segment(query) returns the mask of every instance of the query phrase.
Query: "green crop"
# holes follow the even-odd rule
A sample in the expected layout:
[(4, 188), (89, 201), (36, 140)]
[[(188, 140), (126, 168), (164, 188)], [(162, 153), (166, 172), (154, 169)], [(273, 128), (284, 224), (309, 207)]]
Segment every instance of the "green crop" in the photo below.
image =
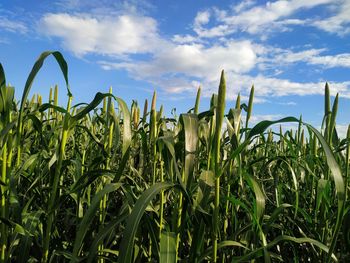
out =
[[(350, 255), (350, 223), (349, 181), (350, 127), (344, 140), (338, 137), (336, 122), (338, 107), (338, 94), (332, 103), (328, 83), (325, 88), (325, 109), (321, 131), (304, 122), (301, 118), (287, 117), (273, 121), (262, 121), (252, 126), (249, 122), (253, 114), (254, 86), (251, 90), (248, 105), (241, 103), (240, 93), (234, 103), (225, 100), (226, 86), (225, 75), (223, 70), (217, 94), (213, 94), (208, 111), (199, 111), (201, 92), (199, 87), (193, 106), (188, 112), (169, 118), (163, 115), (163, 106), (157, 107), (155, 92), (149, 109), (147, 99), (143, 106), (143, 116), (137, 100), (128, 106), (122, 99), (114, 95), (111, 88), (108, 93), (97, 93), (91, 102), (74, 105), (68, 78), (68, 65), (60, 52), (45, 52), (39, 56), (28, 77), (20, 103), (15, 100), (15, 89), (7, 84), (3, 67), (0, 65), (0, 198), (0, 262), (224, 262), (344, 262)], [(28, 98), (36, 76), (46, 59), (52, 56), (56, 60), (65, 80), (68, 98), (66, 107), (58, 106), (58, 87), (48, 89), (49, 101), (44, 103), (40, 95)], [(296, 130), (283, 130), (284, 123), (296, 123)]]

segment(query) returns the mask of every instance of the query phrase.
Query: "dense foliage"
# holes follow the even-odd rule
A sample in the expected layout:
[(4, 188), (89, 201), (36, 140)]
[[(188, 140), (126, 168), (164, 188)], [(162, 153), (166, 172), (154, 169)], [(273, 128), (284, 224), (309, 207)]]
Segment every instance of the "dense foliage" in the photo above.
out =
[[(320, 262), (343, 261), (350, 256), (350, 206), (347, 197), (349, 190), (349, 139), (339, 139), (335, 128), (338, 103), (338, 95), (331, 106), (328, 84), (326, 86), (324, 119), (320, 131), (296, 118), (289, 117), (276, 121), (262, 121), (251, 128), (249, 124), (253, 108), (254, 86), (251, 90), (248, 105), (241, 103), (239, 93), (234, 107), (225, 100), (226, 86), (224, 72), (221, 76), (218, 95), (212, 95), (209, 111), (199, 112), (200, 88), (193, 108), (179, 116), (164, 118), (162, 106), (158, 112), (155, 93), (150, 108), (145, 100), (142, 117), (139, 104), (135, 100), (130, 107), (121, 99), (109, 93), (98, 93), (90, 104), (73, 105), (67, 74), (67, 65), (60, 52), (44, 52), (38, 59), (29, 75), (20, 104), (14, 101), (14, 88), (7, 85), (2, 65), (0, 72), (0, 93), (1, 239), (1, 262), (195, 262)], [(43, 103), (40, 95), (27, 99), (32, 84), (45, 59), (51, 55), (57, 60), (67, 84), (68, 102), (66, 109), (58, 105), (58, 88), (51, 89), (48, 103)], [(285, 122), (295, 122), (297, 129), (282, 131)], [(280, 132), (275, 132), (269, 127), (274, 124), (281, 124)]]

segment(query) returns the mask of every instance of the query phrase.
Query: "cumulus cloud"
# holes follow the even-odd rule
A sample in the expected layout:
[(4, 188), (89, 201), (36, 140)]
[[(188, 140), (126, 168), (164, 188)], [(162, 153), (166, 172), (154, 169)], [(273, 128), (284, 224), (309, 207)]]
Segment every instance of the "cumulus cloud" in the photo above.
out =
[(196, 26), (200, 26), (204, 25), (208, 23), (210, 18), (210, 12), (208, 11), (201, 11), (199, 12), (198, 12), (194, 20), (194, 25)]
[(217, 88), (217, 83), (221, 68), (230, 73), (240, 74), (248, 72), (254, 68), (256, 64), (257, 55), (253, 44), (248, 41), (230, 41), (224, 44), (209, 47), (199, 44), (184, 44), (180, 45), (170, 44), (164, 49), (154, 54), (152, 60), (142, 61), (113, 62), (109, 61), (100, 61), (100, 65), (106, 69), (125, 69), (135, 78), (149, 81), (155, 85), (163, 87), (167, 92), (174, 93), (178, 93), (186, 91), (195, 91), (201, 83), (206, 92), (211, 92), (211, 87)]
[[(194, 93), (200, 84), (203, 88), (203, 96), (209, 96), (217, 91), (221, 69), (226, 70), (228, 90), (227, 95), (228, 99), (234, 99), (240, 91), (243, 99), (247, 98), (251, 86), (255, 84), (256, 102), (264, 102), (269, 100), (273, 97), (293, 95), (308, 95), (323, 94), (325, 81), (319, 80), (312, 82), (298, 82), (276, 77), (284, 72), (278, 67), (282, 65), (296, 64), (301, 62), (326, 68), (339, 67), (350, 67), (350, 53), (334, 54), (327, 54), (328, 50), (312, 48), (297, 51), (269, 46), (265, 44), (258, 44), (252, 40), (239, 39), (226, 35), (231, 32), (239, 30), (254, 34), (263, 27), (287, 27), (293, 25), (303, 25), (306, 21), (291, 16), (299, 11), (330, 3), (330, 0), (316, 0), (306, 1), (298, 0), (269, 2), (265, 5), (256, 5), (254, 1), (246, 0), (227, 11), (213, 8), (198, 12), (193, 21), (194, 34), (174, 35), (167, 38), (159, 32), (157, 20), (147, 15), (138, 15), (131, 12), (121, 13), (116, 15), (77, 13), (49, 13), (44, 15), (39, 23), (39, 31), (48, 36), (60, 39), (63, 47), (80, 57), (89, 54), (104, 55), (98, 62), (103, 69), (110, 70), (126, 70), (131, 77), (135, 79), (145, 81), (157, 87), (161, 87), (167, 94)], [(341, 92), (342, 97), (350, 98), (350, 82), (331, 82), (333, 95), (337, 92)], [(268, 77), (266, 72), (273, 69), (274, 77)], [(226, 36), (219, 39), (207, 40), (213, 36)], [(210, 28), (213, 18), (217, 24)]]
[(196, 18), (203, 18), (204, 23), (194, 23), (194, 31), (201, 37), (215, 37), (229, 35), (235, 32), (246, 32), (250, 34), (265, 34), (270, 31), (275, 29), (286, 30), (286, 26), (291, 25), (300, 25), (305, 23), (309, 20), (302, 20), (290, 17), (298, 11), (305, 9), (310, 9), (320, 5), (328, 4), (335, 1), (329, 0), (312, 0), (308, 1), (294, 0), (288, 1), (281, 0), (273, 2), (268, 2), (264, 5), (254, 6), (252, 1), (246, 1), (239, 4), (233, 8), (234, 12), (232, 13), (228, 13), (224, 11), (219, 12), (217, 9), (213, 9), (212, 13), (217, 14), (214, 18), (216, 21), (217, 25), (210, 27), (204, 27), (204, 25), (208, 24), (211, 13), (208, 11), (198, 13)]
[[(164, 91), (173, 95), (190, 91), (193, 95), (200, 84), (203, 88), (203, 96), (208, 97), (217, 92), (220, 74), (218, 64), (211, 64), (211, 58), (206, 61), (201, 60), (197, 61), (196, 58), (202, 57), (200, 52), (196, 54), (193, 50), (185, 51), (186, 56), (191, 59), (182, 62), (180, 58), (174, 61), (174, 66), (169, 63), (173, 60), (163, 61), (161, 57), (156, 61), (152, 61), (141, 63), (116, 63), (104, 61), (99, 62), (106, 69), (127, 69), (130, 74), (136, 78), (146, 80), (159, 87), (162, 87)], [(257, 103), (272, 100), (270, 98), (294, 95), (304, 96), (309, 95), (323, 95), (324, 91), (325, 81), (311, 82), (297, 82), (282, 78), (268, 77), (261, 74), (254, 76), (248, 74), (243, 70), (238, 70), (231, 65), (226, 68), (227, 92), (227, 98), (231, 100), (235, 99), (239, 91), (242, 95), (242, 99), (245, 100), (249, 93), (251, 86), (255, 84), (255, 94)], [(345, 98), (350, 98), (350, 81), (344, 82), (336, 82), (330, 81), (331, 95), (338, 93)], [(295, 103), (290, 103), (287, 105), (295, 105)], [(194, 56), (190, 56), (191, 52)]]
[(51, 13), (44, 15), (39, 24), (40, 31), (49, 36), (54, 37), (59, 37), (62, 41), (63, 46), (77, 55), (84, 55), (88, 53), (92, 53), (104, 55), (116, 55), (142, 53), (147, 53), (151, 52), (163, 42), (159, 37), (157, 31), (157, 21), (150, 17), (140, 16), (123, 15), (115, 17), (94, 17), (89, 15), (83, 14), (72, 15), (67, 13), (60, 13), (56, 14)]
[[(229, 41), (221, 45), (214, 45), (209, 47), (199, 44), (173, 44), (169, 43), (163, 50), (161, 49), (153, 55), (152, 61), (139, 61), (136, 63), (110, 63), (115, 68), (126, 68), (145, 77), (168, 73), (171, 74), (175, 74), (179, 73), (184, 75), (193, 76), (201, 78), (205, 76), (209, 76), (216, 75), (218, 70), (223, 69), (235, 72), (246, 72), (255, 67), (257, 55), (254, 49), (254, 45), (249, 41)], [(236, 63), (231, 62), (236, 61)]]

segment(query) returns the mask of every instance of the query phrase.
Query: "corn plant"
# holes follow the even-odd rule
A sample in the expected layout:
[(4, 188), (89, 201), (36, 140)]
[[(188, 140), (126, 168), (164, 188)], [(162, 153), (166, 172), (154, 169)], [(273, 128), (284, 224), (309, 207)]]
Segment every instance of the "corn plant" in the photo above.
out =
[[(60, 52), (42, 52), (30, 72), (20, 101), (16, 102), (15, 89), (6, 82), (4, 68), (0, 65), (0, 164), (1, 170), (0, 193), (0, 262), (261, 262), (344, 262), (350, 255), (349, 157), (350, 153), (350, 127), (345, 138), (339, 138), (336, 127), (336, 118), (338, 110), (338, 94), (332, 102), (328, 83), (325, 88), (325, 106), (323, 122), (319, 131), (301, 118), (288, 117), (272, 121), (262, 121), (252, 126), (254, 91), (253, 85), (247, 104), (242, 101), (239, 93), (235, 102), (225, 100), (226, 87), (225, 74), (222, 70), (217, 94), (212, 95), (208, 110), (200, 111), (201, 88), (199, 88), (193, 107), (188, 112), (168, 117), (163, 115), (163, 106), (157, 107), (155, 91), (149, 110), (147, 99), (143, 104), (143, 115), (136, 99), (130, 106), (113, 94), (111, 87), (108, 93), (97, 93), (90, 103), (74, 104), (73, 95), (69, 86), (68, 65)], [(61, 107), (58, 103), (58, 87), (48, 88), (49, 100), (45, 103), (40, 95), (29, 97), (35, 78), (48, 57), (56, 59), (66, 84), (67, 106)], [(284, 123), (296, 123), (297, 129), (285, 130)]]

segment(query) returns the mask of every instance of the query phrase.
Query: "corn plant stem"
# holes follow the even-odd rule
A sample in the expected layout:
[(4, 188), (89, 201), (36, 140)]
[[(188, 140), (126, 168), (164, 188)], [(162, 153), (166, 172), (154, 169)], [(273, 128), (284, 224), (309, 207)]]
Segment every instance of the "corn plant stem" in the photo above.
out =
[[(209, 170), (213, 169), (214, 163), (214, 161), (211, 155), (212, 149), (212, 145), (213, 144), (209, 143), (207, 153), (207, 170)], [(214, 115), (210, 122), (209, 140), (210, 141), (212, 141), (214, 135), (214, 129), (215, 115)]]
[[(225, 213), (226, 217), (225, 215), (224, 228), (224, 233), (227, 238), (228, 221), (228, 218), (230, 218), (226, 215), (228, 215), (229, 207), (229, 201), (226, 201), (225, 209)], [(227, 192), (226, 197), (229, 198), (231, 189), (231, 185), (229, 183), (227, 187)]]
[[(0, 263), (5, 262), (6, 257), (7, 243), (7, 236), (8, 228), (3, 222), (1, 225), (1, 252)], [(7, 142), (5, 142), (3, 146), (2, 153), (2, 177), (1, 175), (2, 180), (6, 185), (7, 183)], [(7, 195), (7, 187), (5, 186), (1, 186), (1, 217), (6, 219), (6, 211), (7, 201), (6, 203)]]
[[(53, 102), (52, 98), (53, 94), (53, 90), (51, 86), (50, 88), (49, 97), (48, 103), (51, 104)], [(51, 120), (52, 112), (53, 114), (53, 109), (50, 108), (48, 111), (47, 118), (49, 120)]]
[[(226, 195), (227, 199), (225, 209), (225, 214), (224, 229), (224, 233), (226, 238), (228, 237), (227, 233), (229, 218), (228, 213), (229, 215), (229, 211), (230, 205), (229, 198), (231, 194), (231, 185), (228, 179), (227, 184), (227, 191)], [(232, 174), (234, 162), (232, 160), (230, 163), (229, 171), (229, 175), (231, 175)]]
[[(54, 106), (58, 106), (58, 87), (59, 86), (55, 85), (54, 94)], [(59, 120), (59, 116), (60, 116), (56, 110), (55, 113), (55, 123), (57, 124)]]
[(152, 184), (155, 184), (156, 182), (157, 166), (157, 161), (156, 157), (157, 153), (155, 141), (152, 146), (152, 154), (153, 158), (152, 169)]
[[(7, 142), (8, 141), (6, 141), (3, 147), (2, 166), (2, 181), (7, 185), (5, 186), (1, 186), (1, 217), (7, 219), (7, 186), (9, 182), (8, 177), (7, 179), (7, 174), (10, 174), (10, 171), (12, 162), (13, 150), (12, 148), (8, 149)], [(2, 240), (1, 243), (1, 251), (0, 262), (5, 262), (8, 236), (7, 237), (8, 227), (4, 224), (2, 224), (1, 229)], [(11, 114), (9, 111), (8, 118), (9, 122), (11, 122)], [(12, 130), (10, 130), (9, 133), (9, 138), (11, 138), (12, 134)]]
[[(345, 175), (345, 183), (344, 181), (345, 189), (345, 199), (343, 204), (341, 208), (339, 209), (338, 207), (338, 214), (335, 227), (333, 231), (333, 234), (331, 244), (328, 251), (327, 260), (326, 262), (331, 262), (331, 256), (335, 248), (340, 229), (342, 224), (343, 218), (344, 205), (346, 201), (346, 195), (347, 191), (346, 189), (347, 185), (347, 181), (349, 165), (349, 159), (350, 147), (348, 143), (346, 150)], [(348, 128), (347, 135), (347, 139), (349, 139), (350, 131)]]
[[(21, 143), (19, 142), (17, 146), (17, 154), (16, 163), (16, 167), (19, 167), (21, 162)], [(23, 127), (22, 120), (19, 124), (19, 127), (18, 132), (19, 130), (18, 140), (20, 141), (22, 131)]]
[[(230, 205), (229, 198), (231, 194), (231, 186), (229, 178), (228, 177), (227, 184), (227, 192), (226, 196), (227, 198), (225, 210), (225, 216), (226, 214), (224, 225), (224, 232), (226, 239), (228, 239), (227, 228), (228, 228), (229, 218), (229, 211)], [(233, 159), (230, 163), (228, 176), (233, 174), (234, 163), (234, 161)], [(236, 110), (240, 110), (240, 94), (238, 94), (235, 107)], [(236, 128), (235, 126), (235, 135), (238, 141), (240, 130), (239, 123)], [(239, 141), (238, 144), (239, 146)], [(223, 259), (224, 261), (224, 256)]]
[[(165, 200), (164, 193), (163, 189), (160, 193), (160, 209), (159, 214), (160, 212), (159, 227), (159, 239), (161, 238), (162, 228), (163, 230), (164, 212), (164, 208)], [(161, 158), (160, 161), (160, 182), (164, 182), (164, 163)]]
[[(68, 116), (65, 116), (64, 123), (62, 131), (62, 137), (59, 150), (59, 154), (55, 171), (53, 183), (49, 199), (48, 207), (47, 224), (46, 229), (44, 233), (43, 248), (42, 262), (47, 262), (49, 254), (49, 248), (51, 232), (55, 217), (55, 211), (53, 211), (54, 206), (57, 199), (57, 195), (61, 174), (61, 170), (64, 157), (66, 144), (67, 142), (69, 129), (68, 122)], [(70, 109), (72, 100), (72, 97), (69, 97), (68, 100), (67, 109)]]
[[(156, 132), (157, 126), (157, 113), (155, 108), (156, 98), (156, 93), (154, 93), (152, 101), (151, 111), (150, 124), (150, 134), (151, 152), (153, 161), (152, 166), (152, 184), (153, 186), (156, 182), (157, 170), (157, 151), (156, 138), (157, 130)], [(152, 241), (150, 237), (149, 248), (149, 257), (151, 260), (152, 256)]]
[[(69, 114), (70, 112), (70, 111), (72, 99), (73, 98), (69, 97), (67, 105), (67, 109), (66, 109)], [(63, 185), (63, 182), (64, 178), (62, 173), (60, 176), (60, 180), (59, 185)], [(66, 133), (65, 137), (66, 135), (66, 141), (68, 138), (68, 134), (69, 130), (67, 129)], [(59, 195), (63, 194), (62, 193), (62, 189), (59, 189)]]
[[(242, 110), (252, 111), (236, 102), (236, 109), (228, 112), (229, 126), (222, 128), (223, 99), (220, 80), (219, 94), (212, 97), (210, 111), (201, 112), (197, 130), (199, 139), (195, 157), (191, 163), (191, 172), (187, 173), (187, 165), (183, 150), (187, 137), (182, 134), (181, 118), (162, 119), (161, 111), (156, 112), (154, 99), (151, 113), (146, 109), (141, 124), (136, 101), (127, 120), (131, 130), (125, 131), (125, 112), (121, 110), (122, 122), (116, 114), (111, 120), (106, 98), (102, 111), (93, 103), (88, 104), (91, 115), (72, 117), (85, 108), (78, 105), (67, 112), (57, 105), (57, 89), (51, 91), (49, 102), (48, 109), (39, 113), (42, 97), (35, 95), (31, 101), (26, 99), (18, 111), (17, 102), (4, 92), (0, 71), (0, 168), (0, 262), (63, 261), (69, 257), (72, 243), (78, 240), (81, 251), (71, 261), (101, 262), (105, 261), (136, 262), (171, 262), (178, 261), (199, 262), (208, 261), (215, 262), (270, 261), (279, 259), (283, 261), (321, 261), (327, 263), (337, 256), (341, 263), (348, 257), (347, 238), (349, 181), (350, 127), (346, 140), (338, 138), (336, 126), (336, 98), (332, 110), (328, 91), (321, 133), (326, 142), (315, 132), (305, 136), (300, 119), (298, 128), (279, 135), (280, 142), (276, 142), (267, 122), (263, 122), (248, 130), (248, 117), (242, 121), (238, 117)], [(116, 166), (124, 171), (118, 172), (124, 186), (115, 192), (96, 196), (102, 187), (111, 181), (104, 171), (115, 171)], [(168, 180), (178, 186), (178, 174), (183, 180), (188, 190), (163, 192), (161, 185)], [(18, 125), (5, 117), (9, 105), (14, 106), (12, 113)], [(119, 146), (129, 140), (130, 144), (128, 155)], [(198, 101), (188, 113), (198, 113)], [(296, 171), (297, 185), (295, 176), (290, 170)], [(150, 187), (157, 192), (147, 192)], [(81, 228), (74, 237), (74, 230)], [(253, 184), (249, 177), (257, 179)], [(291, 118), (297, 124), (299, 119)], [(82, 157), (75, 156), (78, 151)], [(126, 251), (127, 256), (120, 256)], [(279, 161), (284, 160), (287, 166)]]
[[(84, 214), (83, 205), (81, 200), (81, 196), (82, 192), (80, 192), (78, 193), (77, 202), (78, 203), (77, 210), (77, 217), (81, 219), (82, 218)], [(85, 158), (86, 154), (86, 149), (83, 149), (82, 155), (81, 168), (81, 175), (85, 174), (84, 173)]]
[[(161, 242), (161, 236), (163, 228), (164, 220), (164, 208), (165, 200), (164, 193), (163, 189), (160, 193), (160, 207), (159, 214), (160, 212), (159, 221), (159, 239)], [(163, 183), (164, 181), (164, 163), (162, 159), (162, 155), (160, 153), (160, 182)], [(161, 255), (160, 254), (159, 257), (159, 261), (161, 257)]]
[(217, 262), (217, 255), (218, 233), (218, 229), (219, 221), (218, 223), (219, 218), (219, 214), (220, 194), (220, 177), (219, 177), (215, 179), (215, 193), (214, 206), (213, 223), (214, 227), (213, 232), (213, 262)]
[(216, 112), (216, 120), (215, 131), (213, 152), (214, 156), (214, 163), (215, 185), (214, 203), (213, 220), (213, 256), (212, 261), (215, 263), (217, 262), (218, 238), (219, 228), (219, 216), (220, 194), (220, 175), (219, 177), (221, 167), (220, 163), (221, 135), (221, 130), (224, 117), (225, 103), (226, 83), (225, 78), (224, 71), (222, 71), (221, 76), (218, 94), (218, 102)]
[[(331, 136), (330, 138), (331, 130), (331, 117), (332, 113), (330, 110), (330, 96), (329, 91), (328, 84), (326, 84), (326, 91), (325, 100), (326, 98), (325, 106), (327, 109), (325, 119), (326, 117), (326, 121), (325, 136), (326, 140), (330, 146), (331, 144)], [(325, 172), (325, 179), (328, 180), (329, 180), (329, 168), (327, 168), (327, 170)], [(325, 156), (324, 158), (326, 158)], [(323, 239), (322, 240), (323, 242)]]
[[(181, 191), (179, 194), (179, 198), (177, 218), (177, 227), (176, 244), (176, 261), (177, 263), (179, 259), (179, 255), (180, 237), (180, 231), (183, 206), (183, 195)], [(185, 177), (184, 169), (183, 168), (182, 175), (182, 181), (184, 181)]]
[[(345, 176), (344, 183), (346, 188), (345, 191), (345, 202), (347, 201), (348, 195), (347, 195), (348, 193), (347, 189), (348, 185), (349, 171), (350, 159), (349, 161), (350, 155), (350, 142), (348, 142), (347, 146), (346, 155), (346, 159)], [(347, 135), (347, 139), (350, 140), (350, 125), (348, 126)]]
[[(107, 170), (110, 169), (111, 154), (112, 150), (113, 142), (114, 122), (112, 120), (105, 132), (107, 139), (105, 136), (105, 141), (107, 141), (107, 156), (105, 166)], [(100, 215), (99, 219), (101, 228), (103, 226), (106, 213), (108, 195), (104, 195), (100, 203)], [(109, 97), (108, 101), (107, 110), (107, 114), (111, 111), (114, 106), (110, 98)], [(101, 254), (104, 249), (104, 245), (103, 244), (104, 243), (100, 244), (98, 249), (100, 253), (98, 254)], [(106, 100), (105, 98), (103, 105), (103, 110), (105, 114), (106, 112)], [(104, 258), (100, 257), (98, 260), (99, 263), (103, 263), (105, 262)], [(102, 180), (103, 185), (102, 186), (106, 183), (106, 179), (104, 177)], [(112, 88), (110, 88), (109, 93), (112, 94)], [(107, 115), (107, 125), (109, 119)]]
[[(152, 128), (151, 132), (152, 130), (151, 146), (152, 144), (151, 152), (153, 161), (152, 166), (152, 184), (154, 184), (156, 183), (157, 165), (157, 154), (156, 137), (156, 119), (154, 118), (152, 118), (152, 123), (151, 121)], [(150, 115), (155, 117), (155, 113), (154, 113)], [(153, 124), (155, 125), (152, 125)]]
[(151, 109), (150, 116), (150, 137), (151, 151), (153, 163), (152, 168), (152, 184), (155, 184), (156, 180), (156, 167), (157, 163), (156, 154), (157, 150), (156, 147), (157, 121), (156, 101), (157, 96), (155, 91), (154, 91), (152, 99)]

